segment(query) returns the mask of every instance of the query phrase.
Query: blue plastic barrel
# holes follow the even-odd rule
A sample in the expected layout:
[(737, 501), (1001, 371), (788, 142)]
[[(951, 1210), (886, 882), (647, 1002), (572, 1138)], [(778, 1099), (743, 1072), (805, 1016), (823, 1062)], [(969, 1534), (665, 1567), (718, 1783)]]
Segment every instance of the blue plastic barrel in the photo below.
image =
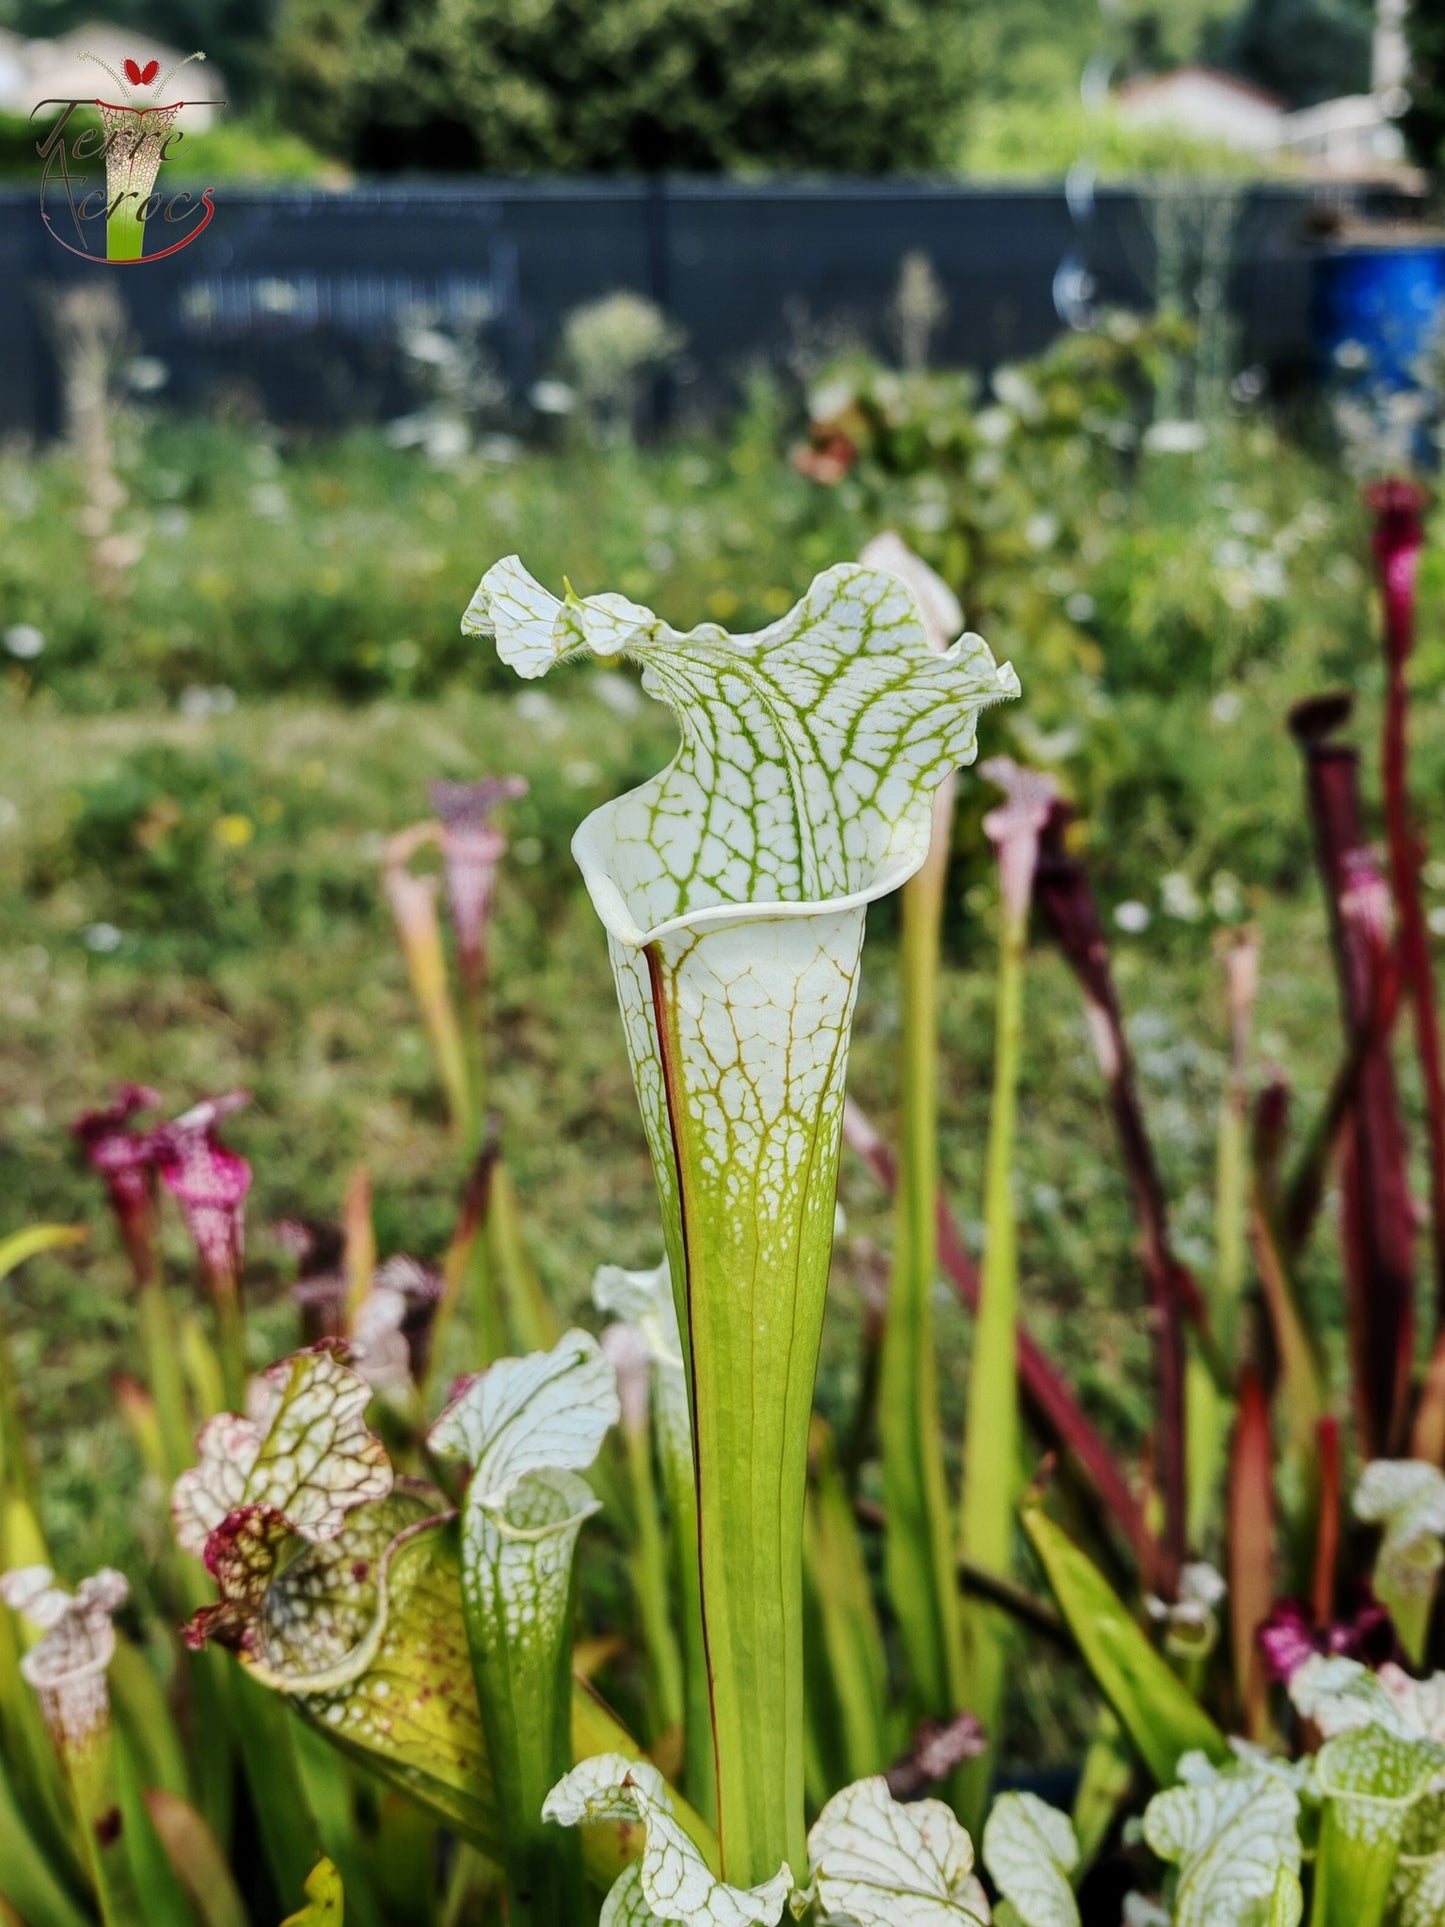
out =
[(1378, 442), (1373, 459), (1431, 470), (1439, 466), (1438, 395), (1402, 417), (1398, 398), (1420, 393), (1422, 364), (1431, 350), (1445, 349), (1445, 244), (1344, 245), (1327, 250), (1317, 259), (1314, 292), (1315, 337), (1330, 385), (1356, 405), (1355, 420), (1373, 424), (1368, 437)]
[(1328, 369), (1348, 376), (1358, 371), (1372, 384), (1395, 390), (1418, 386), (1415, 369), (1445, 320), (1445, 243), (1399, 245), (1347, 245), (1326, 250), (1317, 258), (1315, 286), (1315, 337)]

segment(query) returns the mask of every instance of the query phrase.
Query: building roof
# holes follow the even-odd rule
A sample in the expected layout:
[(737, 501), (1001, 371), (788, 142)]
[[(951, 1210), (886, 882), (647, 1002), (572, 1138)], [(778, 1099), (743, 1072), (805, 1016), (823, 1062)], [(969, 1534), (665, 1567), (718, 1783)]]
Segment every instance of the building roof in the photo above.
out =
[(1287, 110), (1281, 98), (1230, 72), (1196, 63), (1188, 63), (1161, 73), (1134, 76), (1122, 82), (1115, 92), (1120, 101), (1135, 101), (1178, 93), (1183, 89), (1202, 88), (1254, 102), (1281, 114)]
[(1266, 152), (1275, 145), (1285, 112), (1282, 101), (1233, 75), (1201, 66), (1186, 66), (1162, 74), (1138, 77), (1122, 83), (1115, 95), (1116, 110), (1125, 124), (1168, 128), (1193, 139), (1253, 152)]

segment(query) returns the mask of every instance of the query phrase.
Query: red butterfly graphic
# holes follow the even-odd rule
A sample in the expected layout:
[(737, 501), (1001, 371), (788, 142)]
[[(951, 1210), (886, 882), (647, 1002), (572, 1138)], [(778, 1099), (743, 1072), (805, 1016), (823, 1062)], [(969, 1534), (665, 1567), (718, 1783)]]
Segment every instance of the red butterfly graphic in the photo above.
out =
[(132, 85), (148, 86), (154, 81), (159, 70), (159, 61), (153, 57), (143, 68), (133, 58), (127, 58), (124, 62), (124, 71), (127, 79)]

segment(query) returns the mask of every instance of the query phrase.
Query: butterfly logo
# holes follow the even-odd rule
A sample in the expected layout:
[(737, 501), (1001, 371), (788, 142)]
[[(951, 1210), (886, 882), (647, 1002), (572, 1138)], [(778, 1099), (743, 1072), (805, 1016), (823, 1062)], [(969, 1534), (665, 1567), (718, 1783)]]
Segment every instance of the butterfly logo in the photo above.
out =
[(179, 70), (193, 61), (206, 59), (204, 53), (199, 51), (174, 64), (164, 75), (160, 77), (160, 63), (154, 56), (143, 65), (133, 57), (125, 58), (121, 74), (94, 53), (81, 51), (78, 57), (100, 66), (117, 85), (128, 100), (135, 88), (153, 88), (159, 97)]

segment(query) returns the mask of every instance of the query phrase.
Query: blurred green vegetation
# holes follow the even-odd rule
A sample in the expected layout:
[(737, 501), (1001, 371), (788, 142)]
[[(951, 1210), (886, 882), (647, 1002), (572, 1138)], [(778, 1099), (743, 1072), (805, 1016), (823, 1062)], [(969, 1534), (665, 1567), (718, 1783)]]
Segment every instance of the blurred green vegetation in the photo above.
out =
[(1133, 126), (1110, 107), (1089, 111), (1076, 99), (1065, 98), (1044, 111), (1033, 97), (981, 100), (970, 114), (959, 158), (961, 172), (975, 179), (1057, 179), (1085, 155), (1103, 180), (1192, 175), (1244, 179), (1292, 172), (1289, 162), (1194, 138), (1166, 126)]
[[(957, 168), (979, 176), (1061, 174), (1086, 150), (1106, 174), (1250, 172), (1240, 155), (1159, 130), (1127, 130), (1111, 112), (1084, 114), (1080, 79), (1092, 62), (1113, 82), (1195, 61), (1224, 68), (1298, 106), (1368, 86), (1369, 0), (1125, 0), (1102, 15), (1097, 0), (1013, 0), (942, 5), (936, 0), (732, 0), (722, 8), (712, 0), (558, 0), (521, 12), (507, 0), (388, 6), (377, 0), (275, 0), (254, 8), (232, 0), (148, 0), (128, 14), (137, 31), (209, 51), (241, 112), (199, 143), (194, 166), (219, 178), (313, 179), (328, 161), (375, 172), (424, 169), (457, 172), (816, 170), (874, 173)], [(1422, 77), (1410, 126), (1422, 157), (1434, 152), (1437, 51), (1430, 9), (1416, 6), (1413, 33)], [(0, 0), (0, 22), (44, 35), (79, 26), (91, 11), (77, 0)], [(24, 129), (0, 126), (0, 164), (9, 172), (29, 163)]]
[[(227, 116), (202, 135), (177, 141), (165, 162), (165, 178), (252, 181), (312, 181), (343, 178), (337, 169), (297, 134), (261, 117)], [(38, 152), (59, 123), (55, 116), (30, 119), (19, 114), (0, 113), (0, 180), (39, 180), (43, 165)], [(65, 140), (71, 144), (88, 126), (99, 130), (99, 116), (91, 109), (76, 109), (66, 121)]]

